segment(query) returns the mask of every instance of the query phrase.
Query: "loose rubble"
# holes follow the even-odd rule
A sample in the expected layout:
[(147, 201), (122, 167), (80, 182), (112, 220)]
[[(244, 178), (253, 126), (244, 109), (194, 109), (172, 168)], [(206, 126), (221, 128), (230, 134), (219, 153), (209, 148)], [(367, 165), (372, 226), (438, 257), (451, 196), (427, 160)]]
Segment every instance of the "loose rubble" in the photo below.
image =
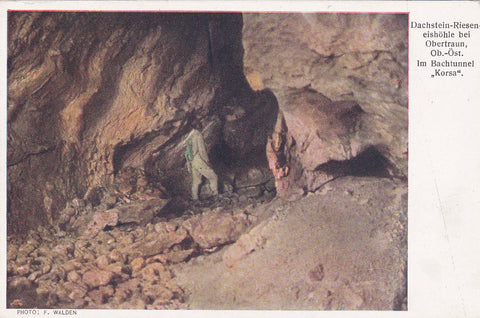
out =
[[(183, 202), (185, 211), (182, 215), (153, 213), (147, 224), (133, 220), (131, 212), (127, 223), (120, 222), (117, 212), (136, 208), (139, 214), (156, 208), (151, 204), (161, 199), (140, 200), (132, 199), (127, 203), (121, 199), (100, 209), (83, 204), (77, 199), (69, 203), (69, 207), (77, 206), (75, 225), (80, 218), (89, 225), (110, 213), (115, 216), (92, 232), (91, 227), (83, 226), (84, 232), (71, 228), (65, 230), (63, 235), (58, 235), (59, 228), (42, 226), (22, 237), (8, 237), (7, 266), (8, 303), (10, 307), (32, 308), (123, 309), (178, 309), (243, 308), (256, 308), (340, 310), (406, 308), (406, 277), (404, 272), (406, 258), (406, 185), (400, 182), (371, 178), (346, 178), (329, 184), (325, 188), (292, 203), (278, 198), (260, 203), (254, 198), (241, 199), (239, 193), (222, 194), (219, 198), (195, 202), (178, 198), (172, 201)], [(352, 244), (361, 246), (362, 253), (369, 256), (359, 262), (359, 255), (341, 252), (353, 248)], [(353, 244), (345, 241), (345, 233), (364, 241)], [(281, 296), (273, 292), (276, 287), (285, 289), (285, 295)], [(238, 276), (243, 287), (232, 292), (231, 287), (239, 285)], [(388, 266), (389, 270), (380, 272), (379, 263)], [(217, 290), (216, 296), (210, 295), (204, 290)], [(345, 221), (345, 214), (352, 220)], [(267, 270), (274, 265), (275, 271)]]
[[(173, 282), (172, 266), (203, 254), (208, 254), (236, 241), (257, 219), (249, 213), (256, 201), (249, 197), (244, 198), (236, 192), (226, 193), (215, 199), (211, 198), (196, 202), (181, 198), (174, 199), (183, 204), (184, 213), (172, 213), (163, 210), (170, 201), (165, 190), (153, 185), (138, 171), (126, 168), (115, 180), (113, 190), (89, 192), (90, 198), (70, 200), (62, 212), (56, 226), (48, 227), (42, 226), (35, 230), (31, 230), (26, 237), (9, 237), (7, 258), (8, 292), (11, 304), (15, 295), (22, 295), (22, 308), (63, 308), (108, 309), (112, 308), (129, 309), (184, 309), (188, 307), (184, 301), (185, 291)], [(266, 191), (264, 187), (270, 180), (257, 170), (243, 178), (239, 187), (257, 188), (258, 200)], [(97, 201), (97, 206), (92, 206), (92, 195)]]

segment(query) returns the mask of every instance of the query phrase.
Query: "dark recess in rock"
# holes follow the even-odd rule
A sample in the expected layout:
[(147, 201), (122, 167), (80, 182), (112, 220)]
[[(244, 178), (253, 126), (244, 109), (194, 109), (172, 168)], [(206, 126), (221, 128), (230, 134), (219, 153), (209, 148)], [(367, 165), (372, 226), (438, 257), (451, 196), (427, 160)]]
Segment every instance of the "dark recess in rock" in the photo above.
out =
[(337, 161), (333, 160), (319, 166), (315, 169), (318, 171), (323, 172), (336, 177), (341, 176), (348, 176), (346, 175), (365, 177), (365, 176), (386, 178), (389, 177), (393, 177), (391, 170), (393, 167), (391, 163), (384, 157), (372, 146), (362, 152), (357, 156), (349, 160), (343, 161)]

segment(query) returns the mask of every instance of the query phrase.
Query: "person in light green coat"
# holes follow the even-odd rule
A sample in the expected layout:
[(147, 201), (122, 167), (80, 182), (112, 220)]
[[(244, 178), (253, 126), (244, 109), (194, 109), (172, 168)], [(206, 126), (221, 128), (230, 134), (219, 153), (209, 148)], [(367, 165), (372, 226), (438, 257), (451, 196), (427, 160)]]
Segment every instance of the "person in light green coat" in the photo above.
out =
[(209, 160), (203, 136), (202, 135), (194, 126), (187, 140), (187, 145), (185, 155), (188, 170), (192, 175), (192, 197), (194, 200), (198, 200), (199, 186), (201, 183), (203, 175), (209, 182), (210, 187), (214, 195), (218, 195), (218, 178), (214, 170), (210, 167)]

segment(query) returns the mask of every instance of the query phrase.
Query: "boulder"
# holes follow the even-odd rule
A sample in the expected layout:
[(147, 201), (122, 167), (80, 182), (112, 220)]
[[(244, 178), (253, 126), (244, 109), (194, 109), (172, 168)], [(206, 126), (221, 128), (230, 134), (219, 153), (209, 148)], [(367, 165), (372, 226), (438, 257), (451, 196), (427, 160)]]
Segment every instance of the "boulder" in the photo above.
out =
[(163, 286), (158, 284), (148, 284), (142, 287), (142, 294), (153, 299), (154, 299), (159, 302), (166, 302), (174, 298), (174, 293), (170, 290)]
[(133, 259), (130, 265), (132, 270), (132, 273), (138, 272), (141, 268), (142, 269), (145, 263), (145, 261), (143, 257), (138, 257), (134, 259)]
[(166, 282), (172, 279), (172, 274), (167, 270), (163, 264), (157, 262), (155, 263), (151, 263), (146, 266), (141, 270), (140, 277), (144, 279), (144, 280), (153, 281), (159, 279), (163, 282)]
[(103, 212), (98, 212), (93, 215), (93, 219), (89, 224), (85, 233), (86, 236), (92, 238), (96, 236), (101, 231), (108, 226), (116, 226), (117, 224), (134, 223), (141, 225), (144, 225), (150, 222), (162, 209), (168, 202), (168, 200), (160, 199), (153, 199), (153, 200), (134, 202), (130, 204), (119, 206)]
[(126, 254), (131, 256), (132, 258), (153, 256), (164, 252), (174, 245), (179, 244), (183, 241), (188, 237), (187, 231), (183, 228), (178, 228), (176, 231), (167, 233), (159, 234), (155, 233), (155, 235), (150, 236), (149, 240), (143, 241), (143, 240), (126, 247), (123, 251)]
[(109, 297), (113, 296), (114, 292), (115, 292), (114, 288), (110, 285), (106, 285), (108, 286), (102, 286), (98, 289), (95, 289), (88, 292), (88, 295), (93, 302), (97, 305), (100, 305), (104, 303)]
[(22, 265), (16, 268), (15, 274), (19, 275), (20, 276), (26, 276), (31, 272), (31, 268), (30, 264), (24, 264), (26, 265)]
[(82, 298), (86, 296), (88, 289), (87, 287), (77, 283), (77, 282), (71, 283), (73, 282), (68, 282), (66, 283), (65, 284), (65, 289), (69, 292), (68, 296), (70, 300), (74, 301)]
[[(141, 283), (140, 279), (134, 278), (133, 279), (122, 282), (116, 285), (115, 292), (111, 304), (117, 308), (121, 308), (120, 304), (124, 303), (127, 299), (131, 298), (132, 295), (139, 294), (141, 290), (140, 289)], [(124, 308), (126, 307), (121, 307)]]
[(236, 241), (249, 225), (246, 219), (238, 216), (232, 216), (231, 214), (227, 213), (221, 208), (217, 208), (213, 210), (187, 220), (182, 225), (188, 232), (195, 242), (203, 249), (208, 249), (230, 243)]
[(73, 270), (69, 272), (68, 272), (67, 276), (67, 280), (71, 282), (76, 283), (80, 282), (82, 278), (77, 271)]
[(113, 278), (115, 276), (113, 272), (109, 271), (101, 270), (97, 269), (93, 269), (88, 271), (84, 273), (82, 278), (84, 283), (88, 285), (90, 287), (96, 287), (108, 285)]
[(95, 261), (96, 264), (98, 268), (103, 269), (107, 268), (110, 262), (109, 257), (106, 255), (100, 255)]
[(127, 255), (121, 251), (115, 248), (109, 253), (108, 258), (114, 262), (118, 262), (124, 264), (125, 264), (127, 257)]
[(128, 278), (128, 274), (127, 273), (129, 272), (128, 267), (126, 267), (124, 263), (120, 262), (116, 262), (116, 263), (109, 264), (105, 269), (105, 271), (110, 272), (111, 272), (114, 274), (114, 278), (116, 276), (123, 276), (124, 278)]
[(144, 225), (148, 223), (152, 220), (154, 216), (158, 214), (169, 201), (165, 199), (155, 199), (153, 200), (135, 202), (131, 204), (122, 206), (115, 208), (119, 215), (118, 222), (121, 223), (135, 223), (140, 225)]

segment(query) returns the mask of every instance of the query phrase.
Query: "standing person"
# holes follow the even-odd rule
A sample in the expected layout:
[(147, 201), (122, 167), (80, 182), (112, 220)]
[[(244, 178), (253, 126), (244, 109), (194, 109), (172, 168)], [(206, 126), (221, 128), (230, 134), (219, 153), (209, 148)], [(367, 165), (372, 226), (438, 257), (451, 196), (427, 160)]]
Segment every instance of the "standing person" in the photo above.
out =
[(199, 122), (192, 124), (193, 128), (187, 141), (187, 145), (185, 153), (186, 162), (188, 171), (192, 174), (192, 197), (194, 200), (198, 200), (199, 185), (201, 184), (202, 176), (208, 179), (212, 191), (215, 196), (218, 195), (218, 178), (214, 170), (210, 167), (209, 160), (203, 136), (198, 129), (200, 129)]

